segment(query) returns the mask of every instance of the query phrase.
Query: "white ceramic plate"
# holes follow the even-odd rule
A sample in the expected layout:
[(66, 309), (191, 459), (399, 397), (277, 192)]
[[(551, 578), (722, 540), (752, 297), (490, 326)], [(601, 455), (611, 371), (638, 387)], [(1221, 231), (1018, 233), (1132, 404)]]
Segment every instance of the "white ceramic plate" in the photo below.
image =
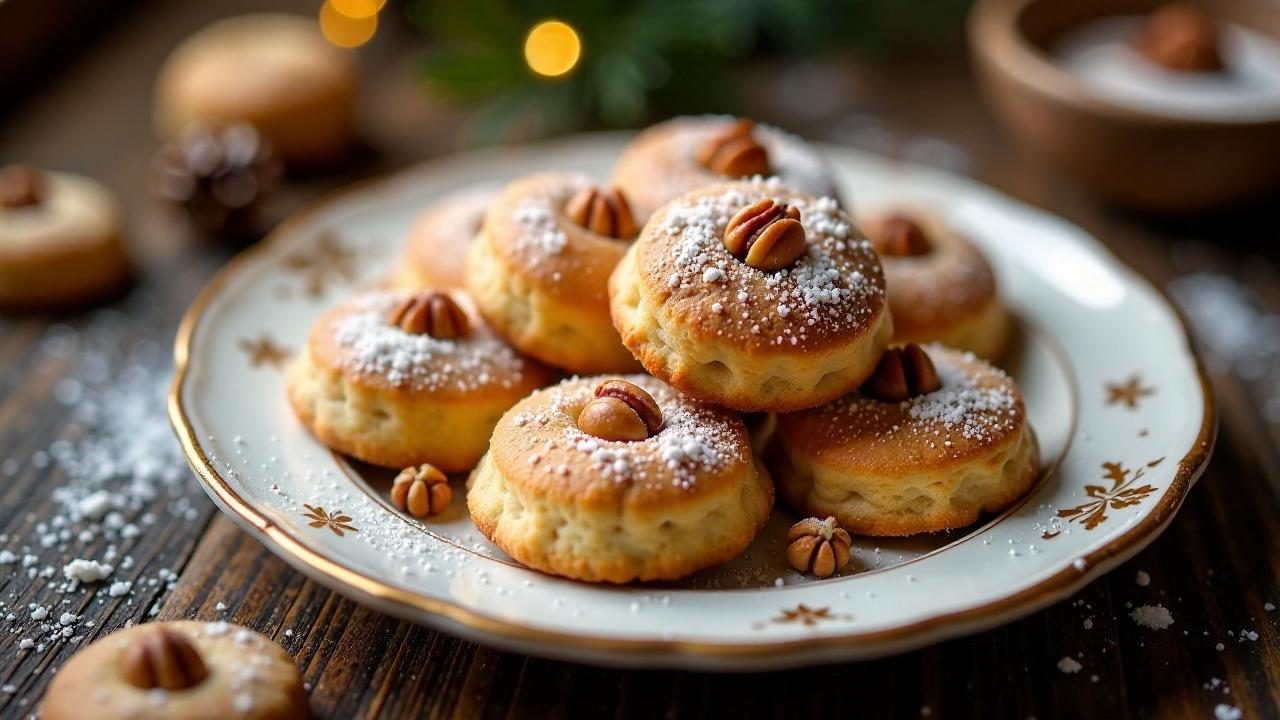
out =
[(468, 638), (520, 652), (621, 666), (673, 666), (719, 670), (759, 669), (885, 655), (1004, 623), (1063, 598), (1146, 546), (1170, 521), (1209, 457), (1215, 426), (1208, 388), (1179, 319), (1161, 295), (1081, 230), (968, 180), (835, 147), (825, 149), (856, 209), (903, 202), (935, 210), (981, 245), (993, 260), (1005, 302), (1020, 317), (1022, 330), (1008, 367), (1021, 384), (1046, 464), (1043, 478), (1023, 502), (966, 530), (905, 541), (857, 540), (853, 564), (842, 576), (820, 581), (800, 577), (785, 565), (782, 537), (793, 516), (781, 506), (750, 549), (730, 565), (673, 585), (612, 588), (561, 580), (519, 567), (482, 539), (457, 501), (445, 516), (423, 523), (395, 512), (384, 497), (392, 474), (348, 463), (316, 442), (294, 419), (284, 397), (282, 367), (321, 312), (347, 293), (378, 282), (390, 272), (411, 219), (433, 198), (467, 183), (507, 179), (549, 168), (581, 170), (603, 178), (625, 137), (598, 135), (445, 159), (343, 192), (302, 213), (226, 268), (193, 304), (176, 340), (177, 369), (169, 410), (191, 465), (218, 506), (280, 556), (318, 581), (369, 606)]

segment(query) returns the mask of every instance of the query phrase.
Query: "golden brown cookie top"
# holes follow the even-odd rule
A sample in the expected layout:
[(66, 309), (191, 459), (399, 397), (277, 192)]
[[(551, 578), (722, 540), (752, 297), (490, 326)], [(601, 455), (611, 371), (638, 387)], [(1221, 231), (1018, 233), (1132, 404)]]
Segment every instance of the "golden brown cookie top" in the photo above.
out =
[[(742, 120), (725, 114), (675, 118), (655, 125), (641, 132), (624, 150), (612, 174), (622, 186), (635, 191), (638, 210), (642, 213), (652, 212), (667, 201), (699, 187), (733, 180), (708, 166), (705, 161), (709, 142), (732, 131)], [(768, 175), (777, 176), (785, 185), (819, 196), (834, 195), (838, 192), (829, 167), (820, 153), (800, 138), (770, 125), (754, 122), (749, 135), (764, 149)]]
[[(691, 192), (662, 207), (646, 226), (637, 245), (637, 266), (647, 303), (658, 307), (670, 321), (699, 335), (761, 353), (794, 353), (849, 344), (874, 331), (886, 309), (885, 281), (875, 252), (834, 198), (818, 198), (786, 188), (775, 179), (722, 183)], [(760, 270), (734, 255), (725, 244), (726, 228), (740, 211), (768, 198), (797, 211), (806, 243), (796, 262), (777, 270)]]
[(995, 276), (986, 259), (976, 246), (935, 217), (923, 212), (904, 211), (877, 215), (864, 226), (874, 243), (890, 240), (877, 235), (892, 233), (886, 226), (895, 220), (908, 220), (918, 229), (926, 247), (925, 251), (909, 254), (880, 251), (880, 258), (893, 307), (895, 330), (907, 337), (922, 335), (968, 320), (985, 310), (997, 296)]
[(313, 359), (318, 365), (339, 369), (355, 381), (373, 386), (443, 397), (464, 397), (470, 394), (541, 386), (555, 376), (550, 370), (520, 354), (497, 337), (485, 324), (462, 293), (447, 294), (466, 317), (465, 333), (455, 337), (434, 337), (428, 332), (414, 332), (409, 323), (395, 317), (404, 314), (404, 303), (418, 294), (406, 291), (377, 290), (358, 295), (325, 314), (311, 331), (310, 348)]
[(467, 250), (481, 227), (485, 213), (497, 194), (498, 188), (488, 184), (480, 184), (463, 188), (445, 195), (423, 210), (409, 232), (404, 261), (414, 263), (421, 277), (432, 287), (451, 288), (463, 288)]
[(816, 462), (827, 466), (864, 468), (877, 473), (914, 472), (926, 467), (940, 469), (964, 463), (977, 454), (1018, 439), (1026, 423), (1026, 410), (1019, 387), (1006, 373), (971, 354), (927, 344), (924, 349), (933, 362), (942, 388), (901, 402), (881, 402), (856, 392), (817, 408), (778, 416), (778, 431), (787, 443), (814, 457)]
[[(536, 392), (512, 408), (496, 426), (491, 444), (494, 462), (507, 479), (532, 493), (595, 506), (621, 502), (634, 509), (660, 505), (701, 493), (716, 492), (727, 483), (738, 482), (752, 461), (748, 435), (740, 418), (732, 412), (690, 399), (647, 374), (574, 378)], [(584, 407), (597, 397), (596, 389), (603, 380), (622, 379), (646, 391), (660, 410), (662, 425), (656, 432), (641, 440), (604, 440), (579, 428), (578, 419)]]
[(575, 222), (569, 215), (571, 202), (582, 190), (594, 184), (585, 175), (565, 173), (543, 173), (518, 180), (507, 186), (489, 208), (482, 228), (495, 255), (524, 281), (554, 296), (578, 300), (585, 304), (606, 308), (608, 303), (606, 287), (608, 277), (634, 238), (612, 236), (595, 232)]
[(354, 84), (359, 73), (355, 53), (327, 42), (311, 17), (277, 13), (256, 13), (226, 18), (212, 23), (190, 36), (173, 51), (162, 70), (158, 83), (171, 86), (182, 83), (176, 90), (186, 95), (214, 99), (221, 108), (230, 106), (251, 109), (314, 102), (316, 97), (334, 93), (334, 87), (346, 87)]

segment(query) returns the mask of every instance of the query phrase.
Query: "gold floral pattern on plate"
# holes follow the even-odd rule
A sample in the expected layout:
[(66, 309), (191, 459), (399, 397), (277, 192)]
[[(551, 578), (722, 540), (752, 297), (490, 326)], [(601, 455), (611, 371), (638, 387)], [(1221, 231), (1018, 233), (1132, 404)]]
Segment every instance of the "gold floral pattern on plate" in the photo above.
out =
[[(355, 263), (358, 255), (352, 250), (340, 243), (332, 233), (323, 232), (311, 248), (288, 255), (284, 259), (284, 266), (289, 273), (299, 275), (302, 281), (302, 291), (307, 297), (315, 299), (323, 297), (333, 282), (352, 283), (356, 277)], [(284, 288), (284, 292), (288, 294), (288, 288)]]
[(809, 627), (815, 626), (825, 621), (852, 621), (853, 615), (833, 613), (830, 607), (811, 608), (801, 602), (794, 608), (781, 610), (779, 614), (766, 622), (756, 624), (756, 629), (762, 629), (770, 624), (799, 624)]
[(1147, 387), (1143, 385), (1140, 376), (1136, 374), (1121, 383), (1106, 383), (1106, 389), (1107, 395), (1106, 404), (1110, 406), (1119, 404), (1131, 410), (1138, 408), (1142, 398), (1149, 397), (1155, 394), (1156, 390), (1154, 387)]
[(1103, 462), (1105, 472), (1103, 478), (1111, 481), (1111, 487), (1090, 484), (1085, 486), (1086, 495), (1093, 499), (1079, 506), (1059, 510), (1057, 516), (1083, 525), (1086, 530), (1092, 530), (1108, 519), (1106, 512), (1109, 508), (1113, 510), (1119, 510), (1139, 504), (1149, 495), (1158, 489), (1148, 483), (1134, 488), (1135, 483), (1144, 476), (1147, 469), (1156, 467), (1163, 461), (1163, 457), (1151, 461), (1136, 470), (1125, 468), (1120, 462)]
[(253, 340), (245, 338), (240, 339), (236, 345), (247, 355), (250, 367), (256, 368), (266, 366), (278, 369), (282, 368), (293, 352), (288, 348), (280, 345), (269, 336), (264, 334)]
[(304, 517), (310, 519), (309, 526), (315, 528), (326, 527), (339, 537), (344, 537), (344, 531), (359, 532), (357, 528), (348, 524), (354, 519), (350, 516), (343, 514), (340, 509), (329, 513), (323, 507), (304, 504), (308, 512), (302, 513)]

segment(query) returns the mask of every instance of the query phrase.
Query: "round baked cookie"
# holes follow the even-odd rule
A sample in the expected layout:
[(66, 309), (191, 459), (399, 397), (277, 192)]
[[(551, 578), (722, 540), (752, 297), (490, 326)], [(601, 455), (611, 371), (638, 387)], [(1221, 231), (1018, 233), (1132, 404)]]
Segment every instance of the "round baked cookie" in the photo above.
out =
[(398, 287), (413, 290), (433, 288), (440, 289), (461, 289), (465, 287), (465, 268), (468, 249), (481, 227), (486, 211), (500, 189), (490, 184), (477, 184), (454, 191), (435, 201), (422, 212), (409, 231), (403, 254), (397, 265), (391, 282)]
[(747, 176), (778, 176), (786, 186), (820, 197), (839, 195), (835, 180), (825, 159), (802, 139), (774, 127), (728, 116), (677, 117), (650, 127), (639, 134), (625, 147), (613, 170), (612, 181), (627, 194), (641, 217), (646, 217), (668, 202), (694, 189)]
[(298, 669), (282, 648), (259, 633), (225, 622), (180, 621), (147, 623), (120, 630), (96, 641), (76, 653), (56, 674), (44, 699), (43, 716), (46, 720), (79, 720), (90, 717), (100, 720), (224, 720), (231, 717), (247, 720), (304, 720), (312, 716)]
[(936, 370), (939, 389), (902, 400), (881, 401), (867, 388), (817, 408), (778, 417), (777, 431), (765, 457), (784, 499), (803, 513), (820, 517), (833, 516), (851, 533), (880, 536), (903, 536), (972, 525), (981, 512), (994, 512), (1009, 506), (1030, 488), (1038, 474), (1039, 452), (1019, 388), (1007, 374), (973, 355), (931, 344), (923, 350)]
[(972, 352), (989, 359), (998, 359), (1007, 345), (1011, 330), (1010, 317), (1000, 301), (993, 271), (978, 247), (931, 215), (921, 212), (894, 212), (873, 217), (864, 227), (877, 251), (883, 268), (894, 322), (894, 343), (923, 343), (932, 342)]
[(353, 145), (353, 123), (358, 71), (354, 54), (326, 42), (313, 17), (284, 14), (250, 14), (218, 20), (185, 39), (168, 57), (160, 70), (155, 92), (153, 118), (157, 133), (165, 140), (176, 140), (187, 126), (195, 121), (212, 126), (242, 122), (253, 124), (289, 165), (316, 165), (328, 163), (348, 153)]
[[(833, 198), (817, 198), (785, 188), (775, 179), (720, 184), (693, 191), (658, 210), (610, 278), (612, 319), (624, 342), (649, 372), (688, 394), (741, 411), (791, 411), (816, 406), (853, 390), (870, 374), (893, 329), (877, 254)], [(756, 268), (729, 251), (724, 240), (732, 221), (767, 200), (798, 213), (799, 220), (778, 219), (778, 223), (801, 226), (803, 234), (798, 257), (787, 266), (771, 271)]]
[(46, 172), (27, 166), (10, 166), (0, 170), (0, 308), (23, 309), (50, 309), (84, 304), (116, 294), (128, 284), (130, 269), (121, 240), (121, 211), (115, 196), (105, 187), (88, 177), (58, 172)]
[(590, 230), (568, 216), (569, 203), (594, 187), (586, 176), (562, 173), (545, 173), (524, 178), (507, 186), (489, 208), (481, 230), (470, 250), (466, 271), (466, 286), (485, 320), (510, 343), (523, 352), (546, 363), (575, 373), (628, 372), (640, 369), (637, 361), (623, 346), (610, 321), (607, 279), (633, 239), (635, 223), (626, 206), (622, 208), (625, 230), (620, 238)]
[(507, 409), (530, 392), (555, 380), (554, 372), (520, 355), (486, 327), (461, 294), (378, 290), (359, 295), (323, 315), (313, 328), (306, 348), (292, 364), (287, 375), (287, 394), (297, 416), (323, 444), (373, 465), (398, 468), (430, 463), (448, 473), (470, 469), (484, 452), (493, 426)]
[(537, 392), (514, 406), (495, 427), (490, 449), (472, 475), (467, 500), (472, 519), (484, 535), (518, 561), (534, 569), (579, 580), (616, 583), (675, 579), (726, 561), (743, 551), (769, 516), (774, 494), (767, 472), (753, 456), (747, 431), (737, 414), (684, 397), (651, 376), (622, 377), (649, 395), (661, 417), (656, 431), (645, 431), (635, 440), (606, 440), (581, 428), (597, 430), (583, 418), (592, 402), (607, 407), (614, 399), (597, 400), (596, 392), (606, 379), (618, 386), (617, 378), (576, 378)]

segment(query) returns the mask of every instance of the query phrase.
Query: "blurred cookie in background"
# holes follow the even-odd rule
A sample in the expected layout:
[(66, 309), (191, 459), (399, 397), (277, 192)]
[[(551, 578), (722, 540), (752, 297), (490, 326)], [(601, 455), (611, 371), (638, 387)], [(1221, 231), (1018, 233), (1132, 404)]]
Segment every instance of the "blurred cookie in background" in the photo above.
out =
[(46, 171), (27, 165), (13, 165), (0, 169), (0, 309), (51, 310), (81, 305), (113, 296), (127, 285), (131, 271), (121, 241), (122, 213), (115, 194), (95, 180), (75, 174)]
[(251, 14), (216, 21), (186, 39), (168, 56), (159, 73), (154, 94), (153, 122), (161, 140), (177, 141), (187, 126), (193, 123), (215, 126), (244, 122), (254, 126), (290, 167), (312, 167), (328, 164), (347, 155), (354, 145), (354, 107), (358, 82), (358, 67), (353, 52), (333, 46), (323, 37), (314, 18), (282, 14)]

